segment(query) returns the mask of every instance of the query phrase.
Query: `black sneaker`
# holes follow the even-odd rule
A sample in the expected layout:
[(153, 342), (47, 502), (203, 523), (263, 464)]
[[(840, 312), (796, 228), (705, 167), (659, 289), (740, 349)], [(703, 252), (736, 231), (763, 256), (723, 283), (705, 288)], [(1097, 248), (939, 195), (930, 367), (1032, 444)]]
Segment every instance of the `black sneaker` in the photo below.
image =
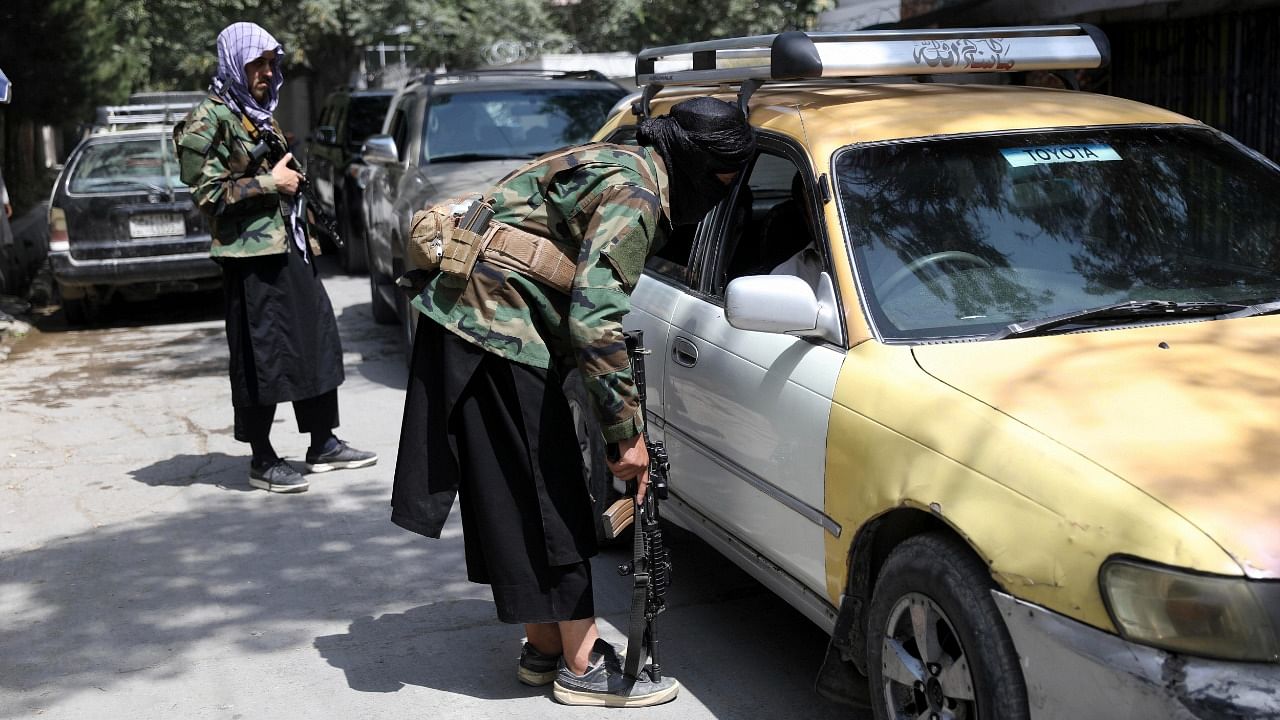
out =
[[(525, 641), (519, 659), (517, 677), (522, 684), (536, 687), (544, 686), (554, 681), (557, 676), (561, 655), (544, 654)], [(618, 668), (622, 667), (621, 655), (610, 643), (598, 637), (592, 651), (604, 657), (605, 661), (611, 663)]]
[(549, 684), (555, 680), (561, 655), (557, 654), (553, 655), (541, 653), (529, 643), (525, 641), (520, 654), (517, 675), (519, 681), (526, 685), (537, 687)]
[(599, 656), (593, 655), (593, 661), (584, 675), (578, 676), (571, 672), (561, 658), (554, 686), (554, 698), (559, 702), (569, 705), (617, 707), (647, 707), (671, 701), (678, 695), (680, 685), (674, 678), (666, 677), (659, 681), (653, 681), (649, 665), (640, 671), (639, 678), (633, 680), (623, 674), (620, 656), (604, 654)]
[(252, 486), (272, 492), (285, 493), (295, 493), (304, 492), (309, 488), (309, 483), (296, 469), (283, 459), (278, 459), (268, 465), (260, 467), (251, 464), (249, 476), (249, 481)]
[(306, 457), (307, 470), (312, 473), (320, 473), (340, 469), (350, 469), (370, 466), (376, 463), (378, 458), (375, 453), (360, 450), (353, 448), (343, 441), (334, 438), (335, 442), (333, 448), (327, 451), (318, 453), (308, 450)]

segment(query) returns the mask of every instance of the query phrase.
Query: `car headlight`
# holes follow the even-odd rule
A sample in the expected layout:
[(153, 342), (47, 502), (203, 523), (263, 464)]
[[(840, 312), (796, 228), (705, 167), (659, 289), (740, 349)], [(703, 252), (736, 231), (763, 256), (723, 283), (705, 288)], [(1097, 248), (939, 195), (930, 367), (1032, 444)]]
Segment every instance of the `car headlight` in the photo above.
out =
[(1172, 651), (1199, 656), (1242, 661), (1275, 661), (1280, 659), (1280, 640), (1256, 588), (1260, 584), (1243, 578), (1194, 574), (1130, 560), (1113, 559), (1105, 563), (1100, 571), (1100, 585), (1112, 620), (1127, 640)]

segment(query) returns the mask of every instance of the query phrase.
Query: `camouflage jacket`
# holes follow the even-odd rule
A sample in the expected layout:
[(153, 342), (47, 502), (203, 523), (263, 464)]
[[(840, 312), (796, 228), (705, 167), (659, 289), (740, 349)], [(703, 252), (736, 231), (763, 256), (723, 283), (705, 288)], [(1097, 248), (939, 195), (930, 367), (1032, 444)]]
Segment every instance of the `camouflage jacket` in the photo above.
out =
[[(174, 129), (174, 139), (177, 147), (182, 181), (191, 187), (193, 199), (210, 220), (212, 240), (210, 255), (214, 257), (247, 257), (286, 253), (289, 246), (285, 223), (293, 201), (290, 196), (278, 192), (267, 161), (262, 162), (248, 175), (249, 153), (256, 144), (236, 113), (218, 98), (211, 96), (194, 108)], [(319, 248), (313, 237), (308, 239), (312, 253), (319, 254)]]
[(643, 425), (622, 332), (622, 317), (630, 310), (630, 298), (648, 257), (664, 239), (670, 204), (667, 172), (659, 155), (649, 149), (596, 144), (542, 164), (514, 171), (491, 190), (496, 220), (554, 240), (577, 251), (577, 269), (569, 296), (513, 271), (505, 270), (480, 260), (464, 283), (438, 273), (414, 302), (415, 307), (466, 340), (510, 360), (542, 368), (580, 369), (608, 443), (639, 435)]

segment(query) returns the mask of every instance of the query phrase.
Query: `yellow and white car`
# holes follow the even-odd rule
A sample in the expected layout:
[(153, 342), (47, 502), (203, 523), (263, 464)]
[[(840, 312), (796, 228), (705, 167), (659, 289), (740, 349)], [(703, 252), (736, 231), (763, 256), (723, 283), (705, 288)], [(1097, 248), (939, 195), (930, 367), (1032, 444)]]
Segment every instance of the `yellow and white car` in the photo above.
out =
[(667, 444), (672, 466), (666, 515), (704, 538), (833, 635), (819, 687), (853, 700), (867, 686), (877, 718), (1125, 718), (1280, 717), (1280, 316), (1280, 168), (1211, 127), (1162, 109), (1097, 94), (996, 84), (888, 81), (888, 76), (1068, 71), (1100, 67), (1108, 58), (1105, 36), (1088, 26), (766, 35), (645, 50), (636, 61), (642, 96), (620, 107), (596, 138), (632, 143), (640, 113), (660, 114), (686, 96), (709, 94), (743, 103), (760, 135), (760, 153), (728, 199), (696, 227), (677, 232), (650, 263), (626, 322), (654, 353), (649, 363), (650, 430)]

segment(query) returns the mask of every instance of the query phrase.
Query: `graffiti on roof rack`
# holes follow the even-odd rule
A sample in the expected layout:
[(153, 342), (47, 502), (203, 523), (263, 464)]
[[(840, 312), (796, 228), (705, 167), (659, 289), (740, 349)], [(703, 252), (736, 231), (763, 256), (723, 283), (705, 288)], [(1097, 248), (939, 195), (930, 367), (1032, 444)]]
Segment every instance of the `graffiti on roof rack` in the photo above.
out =
[(991, 69), (1002, 71), (1012, 70), (1015, 62), (1006, 58), (1010, 48), (1002, 38), (987, 38), (986, 39), (928, 40), (917, 42), (913, 54), (916, 63), (936, 67), (950, 68), (954, 67), (978, 70)]

